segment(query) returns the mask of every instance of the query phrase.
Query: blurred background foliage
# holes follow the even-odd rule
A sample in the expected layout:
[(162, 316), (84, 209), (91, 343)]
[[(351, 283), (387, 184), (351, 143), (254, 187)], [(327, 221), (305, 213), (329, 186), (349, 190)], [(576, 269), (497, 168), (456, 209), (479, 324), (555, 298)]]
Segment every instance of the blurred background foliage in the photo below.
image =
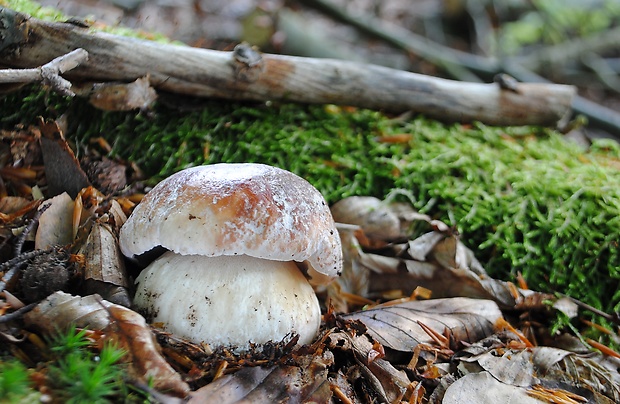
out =
[(526, 2), (518, 1), (506, 2), (521, 6), (521, 11), (516, 14), (518, 18), (513, 21), (508, 20), (502, 24), (498, 37), (498, 47), (503, 53), (511, 55), (526, 52), (529, 46), (558, 44), (572, 39), (592, 35), (616, 26), (620, 18), (620, 3), (616, 0), (595, 0), (587, 1), (565, 0), (534, 0)]

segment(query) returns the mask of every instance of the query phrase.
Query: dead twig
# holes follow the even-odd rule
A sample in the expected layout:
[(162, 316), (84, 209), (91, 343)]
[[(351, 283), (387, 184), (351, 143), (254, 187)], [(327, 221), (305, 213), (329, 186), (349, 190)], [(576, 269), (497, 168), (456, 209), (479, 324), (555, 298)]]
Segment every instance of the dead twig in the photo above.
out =
[(572, 60), (578, 60), (583, 56), (595, 52), (601, 52), (618, 48), (618, 39), (620, 35), (620, 26), (602, 31), (598, 34), (582, 38), (573, 38), (559, 44), (540, 48), (529, 52), (528, 55), (517, 59), (519, 64), (533, 71), (540, 71), (551, 66), (564, 64)]
[(36, 307), (38, 303), (31, 303), (27, 305), (10, 313), (0, 316), (0, 324), (8, 322), (19, 318)]
[(57, 92), (66, 96), (72, 96), (76, 95), (71, 91), (72, 84), (67, 80), (59, 75), (73, 69), (88, 60), (88, 52), (82, 49), (76, 49), (66, 54), (55, 58), (51, 61), (37, 68), (21, 69), (4, 69), (0, 70), (0, 83), (29, 83), (41, 81), (45, 85), (50, 87)]
[(68, 77), (96, 81), (131, 81), (149, 74), (151, 83), (158, 90), (203, 97), (260, 101), (276, 100), (292, 102), (347, 105), (394, 112), (411, 111), (446, 121), (467, 122), (478, 121), (493, 125), (536, 125), (553, 126), (570, 112), (570, 105), (575, 92), (575, 87), (562, 85), (518, 84), (518, 91), (506, 91), (496, 84), (465, 83), (382, 67), (329, 59), (317, 59), (265, 54), (261, 54), (246, 46), (239, 46), (232, 53), (160, 43), (100, 33), (96, 33), (70, 24), (44, 22), (7, 9), (0, 8), (0, 19), (4, 20), (0, 33), (0, 57), (5, 63), (18, 67), (31, 67), (65, 52), (67, 48), (80, 47), (88, 51), (89, 60), (67, 74)]
[(23, 246), (28, 236), (33, 230), (38, 223), (41, 216), (51, 205), (51, 203), (46, 203), (39, 208), (35, 213), (33, 217), (25, 228), (19, 236), (16, 243), (14, 247), (14, 252), (15, 256), (19, 256), (21, 254)]

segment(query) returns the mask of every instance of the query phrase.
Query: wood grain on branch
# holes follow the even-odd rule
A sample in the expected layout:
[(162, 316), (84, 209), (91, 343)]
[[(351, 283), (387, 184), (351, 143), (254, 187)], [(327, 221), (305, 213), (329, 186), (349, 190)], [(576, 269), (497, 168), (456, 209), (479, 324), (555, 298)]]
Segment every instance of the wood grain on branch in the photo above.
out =
[(84, 48), (89, 54), (88, 61), (64, 75), (71, 80), (106, 81), (132, 81), (148, 74), (155, 89), (181, 94), (237, 100), (265, 101), (270, 100), (309, 103), (330, 103), (396, 112), (411, 111), (446, 121), (468, 122), (475, 121), (496, 125), (554, 125), (570, 113), (570, 105), (575, 93), (574, 86), (518, 83), (516, 89), (506, 89), (494, 83), (486, 84), (458, 82), (383, 67), (336, 60), (294, 57), (259, 53), (247, 46), (239, 46), (232, 52), (216, 51), (169, 44), (165, 44), (95, 32), (71, 24), (44, 22), (4, 8), (0, 8), (0, 60), (9, 67), (29, 68), (42, 65), (55, 58), (77, 48)]

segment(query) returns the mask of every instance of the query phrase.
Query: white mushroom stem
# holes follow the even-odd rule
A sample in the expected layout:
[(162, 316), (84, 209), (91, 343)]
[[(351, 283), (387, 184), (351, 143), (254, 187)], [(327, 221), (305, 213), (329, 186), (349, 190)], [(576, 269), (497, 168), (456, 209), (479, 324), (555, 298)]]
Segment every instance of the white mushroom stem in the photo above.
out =
[(235, 345), (242, 349), (248, 349), (250, 342), (261, 344), (270, 341), (280, 341), (289, 334), (296, 333), (300, 336), (299, 344), (311, 343), (320, 327), (321, 314), (318, 300), (311, 286), (294, 262), (272, 261), (243, 255), (210, 257), (194, 255), (181, 255), (168, 251), (146, 268), (136, 280), (137, 290), (134, 301), (135, 307), (144, 312), (150, 321), (163, 323), (166, 330), (194, 342), (205, 342), (212, 346)]

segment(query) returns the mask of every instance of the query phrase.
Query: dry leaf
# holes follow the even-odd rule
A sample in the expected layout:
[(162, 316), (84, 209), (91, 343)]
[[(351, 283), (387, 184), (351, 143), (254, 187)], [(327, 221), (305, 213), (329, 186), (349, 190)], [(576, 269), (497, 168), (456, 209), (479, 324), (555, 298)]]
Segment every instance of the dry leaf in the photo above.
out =
[(48, 187), (48, 196), (51, 197), (67, 192), (73, 199), (77, 196), (80, 190), (90, 185), (89, 181), (86, 175), (82, 170), (73, 152), (67, 143), (61, 131), (56, 122), (44, 122), (42, 119), (40, 123), (41, 133), (40, 141)]
[(102, 299), (97, 294), (84, 297), (74, 296), (61, 292), (56, 292), (41, 302), (31, 311), (24, 316), (26, 324), (50, 335), (54, 333), (59, 329), (66, 329), (72, 324), (79, 328), (88, 328), (92, 330), (102, 330), (106, 332), (106, 336), (120, 343), (122, 348), (126, 350), (133, 375), (144, 382), (150, 381), (154, 387), (172, 391), (177, 395), (184, 396), (190, 391), (186, 383), (182, 381), (179, 375), (165, 360), (159, 352), (159, 347), (143, 317), (136, 313), (122, 306), (113, 304)]
[(127, 360), (130, 365), (129, 369), (133, 376), (145, 383), (149, 383), (158, 390), (167, 393), (172, 393), (179, 396), (184, 397), (189, 393), (189, 388), (179, 375), (166, 361), (161, 355), (159, 346), (145, 320), (141, 315), (122, 306), (107, 303), (106, 306), (111, 322), (104, 330), (106, 337), (116, 342), (127, 351)]
[(230, 375), (224, 376), (191, 394), (188, 404), (230, 404), (235, 403), (268, 404), (284, 402), (296, 402), (329, 403), (332, 396), (327, 378), (328, 369), (333, 363), (333, 355), (328, 351), (321, 356), (305, 355), (297, 366), (280, 365), (269, 367), (254, 367), (244, 368)]
[(46, 201), (44, 205), (50, 204), (46, 211), (41, 214), (35, 238), (35, 249), (45, 249), (54, 246), (63, 246), (71, 244), (73, 240), (73, 230), (72, 221), (74, 206), (74, 202), (66, 192), (65, 192)]
[(442, 336), (447, 329), (455, 341), (464, 341), (472, 343), (491, 335), (495, 332), (495, 323), (503, 317), (498, 306), (494, 301), (464, 298), (453, 298), (449, 299), (437, 299), (422, 301), (411, 301), (392, 306), (380, 307), (348, 314), (341, 317), (351, 320), (359, 320), (367, 326), (369, 334), (386, 347), (399, 351), (410, 352), (419, 344), (434, 344), (433, 340), (419, 323), (422, 323)]
[(84, 256), (83, 274), (86, 294), (92, 294), (97, 293), (110, 302), (129, 307), (131, 302), (127, 289), (130, 285), (118, 243), (109, 225), (94, 221), (86, 241), (78, 252)]
[(25, 198), (19, 197), (6, 196), (1, 198), (0, 199), (0, 223), (9, 223), (16, 219), (20, 218), (31, 211), (37, 208), (41, 202), (40, 200), (31, 201)]
[(545, 402), (531, 397), (527, 394), (527, 389), (506, 384), (499, 382), (487, 372), (469, 374), (459, 379), (448, 387), (443, 397), (442, 404), (460, 404), (465, 403), (488, 404), (508, 403), (531, 404), (541, 404)]
[[(503, 308), (516, 309), (539, 309), (545, 307), (545, 300), (555, 300), (555, 296), (517, 288), (511, 283), (490, 278), (471, 250), (462, 243), (455, 231), (444, 223), (414, 211), (410, 205), (402, 203), (391, 203), (368, 197), (350, 197), (339, 202), (332, 207), (335, 218), (366, 228), (369, 232), (361, 232), (351, 228), (338, 227), (345, 252), (343, 277), (339, 281), (342, 291), (371, 299), (390, 291), (400, 290), (402, 296), (409, 296), (418, 286), (432, 291), (433, 297), (468, 297), (494, 300)], [(383, 243), (380, 251), (372, 238), (368, 240), (370, 234), (376, 237), (382, 236), (381, 231), (374, 231), (382, 224), (389, 227), (400, 222), (400, 228), (422, 235), (405, 243)], [(344, 300), (336, 296), (330, 296), (336, 302)]]
[(97, 108), (108, 111), (127, 111), (136, 109), (145, 110), (149, 108), (155, 101), (157, 97), (155, 90), (151, 87), (148, 75), (138, 79), (131, 83), (98, 84), (94, 85), (89, 100), (90, 103)]
[(545, 307), (544, 300), (556, 300), (553, 295), (517, 288), (511, 283), (490, 278), (471, 251), (452, 235), (434, 232), (421, 236), (423, 242), (417, 243), (418, 238), (408, 244), (416, 246), (414, 253), (420, 259), (423, 255), (427, 261), (417, 260), (409, 256), (411, 252), (401, 253), (399, 258), (387, 257), (398, 261), (388, 270), (380, 266), (372, 266), (370, 262), (379, 260), (360, 255), (365, 265), (372, 268), (369, 293), (379, 293), (384, 290), (401, 289), (404, 295), (409, 295), (416, 287), (421, 286), (432, 291), (434, 297), (468, 297), (494, 300), (503, 308), (537, 309)]
[(365, 381), (371, 385), (375, 393), (379, 395), (379, 401), (393, 403), (402, 400), (406, 392), (407, 388), (411, 383), (404, 371), (396, 369), (386, 360), (376, 356), (371, 352), (377, 351), (377, 342), (370, 339), (366, 334), (358, 335), (354, 335), (349, 332), (333, 332), (328, 337), (327, 342), (329, 348), (335, 351), (344, 351), (353, 358), (357, 366)]
[[(344, 228), (339, 226), (338, 229), (343, 252), (343, 267), (341, 276), (337, 279), (342, 290), (348, 293), (366, 296), (369, 286), (368, 284), (370, 272), (368, 268), (363, 266), (360, 256), (362, 249), (354, 233), (355, 229), (350, 227)], [(340, 312), (346, 311), (346, 305), (336, 309)], [(338, 300), (338, 296), (331, 296), (334, 300)]]
[(453, 358), (459, 363), (459, 369), (465, 373), (469, 372), (476, 373), (484, 371), (503, 384), (526, 388), (539, 385), (552, 386), (565, 391), (590, 397), (592, 392), (600, 396), (597, 402), (618, 402), (620, 398), (620, 361), (616, 358), (595, 354), (582, 355), (556, 348), (548, 347), (537, 347), (526, 349), (508, 349), (499, 339), (492, 337), (464, 349)]
[(374, 197), (366, 196), (353, 196), (341, 200), (335, 203), (331, 208), (332, 216), (336, 222), (356, 225), (360, 226), (366, 236), (370, 239), (389, 241), (401, 237), (400, 224), (399, 218), (394, 213), (386, 203)]

